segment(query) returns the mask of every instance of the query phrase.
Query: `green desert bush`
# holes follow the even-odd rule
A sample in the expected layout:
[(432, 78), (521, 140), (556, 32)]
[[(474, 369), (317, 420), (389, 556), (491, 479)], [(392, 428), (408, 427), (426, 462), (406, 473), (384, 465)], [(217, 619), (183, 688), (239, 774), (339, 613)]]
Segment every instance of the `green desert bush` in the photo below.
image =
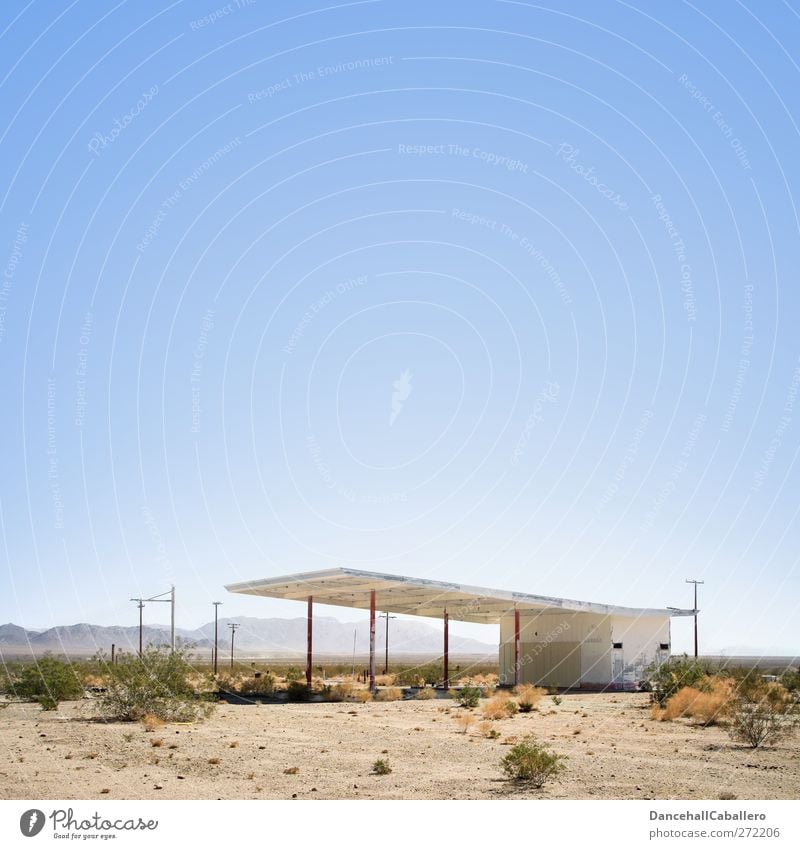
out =
[(307, 685), (305, 680), (293, 680), (288, 682), (286, 689), (288, 700), (291, 702), (303, 702), (309, 700), (311, 693)]
[(646, 672), (646, 677), (652, 688), (651, 697), (659, 706), (664, 707), (669, 699), (681, 689), (687, 687), (703, 690), (707, 677), (706, 672), (703, 667), (698, 661), (684, 656), (677, 658), (672, 658), (665, 663), (652, 665)]
[(798, 723), (798, 709), (790, 693), (780, 685), (771, 685), (759, 691), (755, 691), (757, 697), (749, 699), (739, 695), (733, 704), (729, 733), (734, 740), (755, 748), (776, 743), (790, 736), (796, 731)]
[(72, 664), (46, 655), (22, 667), (16, 680), (11, 686), (12, 692), (20, 697), (37, 701), (46, 710), (55, 710), (61, 701), (79, 699), (84, 695), (83, 683)]
[(790, 692), (796, 693), (800, 692), (800, 669), (796, 670), (786, 670), (780, 678), (780, 682), (785, 689)]
[(100, 698), (101, 709), (106, 716), (123, 721), (138, 721), (150, 716), (166, 721), (192, 721), (210, 713), (213, 707), (207, 697), (197, 693), (192, 682), (198, 675), (189, 662), (189, 647), (179, 645), (173, 654), (168, 648), (150, 646), (144, 651), (141, 657), (126, 654), (119, 658), (117, 663), (106, 667), (107, 683), (106, 690)]
[(442, 668), (437, 664), (426, 664), (402, 670), (395, 675), (395, 684), (402, 686), (424, 686), (425, 684), (436, 685), (442, 678)]
[(372, 769), (373, 774), (378, 775), (386, 775), (391, 773), (392, 769), (386, 759), (379, 759), (374, 762)]
[(565, 769), (564, 756), (551, 751), (537, 743), (534, 737), (528, 736), (512, 747), (508, 754), (501, 759), (501, 765), (506, 774), (511, 778), (518, 781), (529, 783), (534, 787), (540, 788), (549, 780), (556, 779)]
[(482, 693), (480, 689), (474, 686), (464, 686), (459, 691), (455, 691), (454, 697), (458, 704), (462, 707), (469, 709), (476, 708), (479, 704)]

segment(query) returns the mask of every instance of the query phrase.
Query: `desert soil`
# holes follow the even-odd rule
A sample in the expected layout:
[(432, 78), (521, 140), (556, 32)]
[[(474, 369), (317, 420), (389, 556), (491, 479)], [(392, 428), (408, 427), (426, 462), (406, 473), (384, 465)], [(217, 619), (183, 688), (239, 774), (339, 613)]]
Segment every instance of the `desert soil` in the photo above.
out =
[[(384, 799), (483, 799), (506, 798), (635, 799), (656, 798), (718, 799), (727, 793), (738, 799), (797, 799), (800, 795), (800, 748), (796, 738), (772, 748), (755, 751), (732, 743), (724, 729), (696, 727), (687, 721), (659, 722), (651, 720), (646, 694), (572, 694), (556, 705), (547, 697), (536, 711), (492, 723), (502, 736), (494, 741), (478, 734), (477, 723), (464, 735), (454, 720), (459, 709), (447, 700), (329, 704), (221, 705), (212, 718), (192, 725), (170, 723), (149, 733), (141, 724), (96, 721), (92, 702), (63, 703), (57, 712), (42, 712), (37, 705), (16, 703), (0, 710), (0, 799), (253, 799), (257, 798)], [(563, 779), (540, 790), (527, 789), (505, 778), (499, 764), (511, 740), (530, 734), (569, 757)], [(370, 773), (377, 758), (387, 760), (393, 771), (381, 777)]]

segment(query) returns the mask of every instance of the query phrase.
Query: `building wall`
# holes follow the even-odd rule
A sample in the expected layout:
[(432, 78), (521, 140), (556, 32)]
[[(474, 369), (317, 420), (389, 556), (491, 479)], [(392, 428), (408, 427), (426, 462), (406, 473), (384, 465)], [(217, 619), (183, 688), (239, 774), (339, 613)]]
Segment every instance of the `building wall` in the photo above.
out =
[[(670, 620), (669, 616), (659, 617), (633, 617), (611, 616), (612, 643), (623, 643), (622, 683), (623, 689), (633, 689), (644, 676), (644, 669), (655, 661), (664, 662), (669, 655), (669, 648), (662, 650), (661, 645), (670, 646)], [(620, 685), (618, 679), (615, 684)]]
[[(669, 617), (629, 617), (573, 612), (526, 613), (520, 613), (520, 678), (522, 682), (564, 687), (581, 686), (614, 686), (633, 688), (641, 680), (644, 668), (656, 659), (666, 659), (668, 651), (660, 655), (660, 644), (669, 642)], [(502, 619), (500, 625), (500, 665), (501, 683), (514, 684), (514, 618), (513, 614)], [(614, 650), (613, 644), (622, 642), (623, 648)]]

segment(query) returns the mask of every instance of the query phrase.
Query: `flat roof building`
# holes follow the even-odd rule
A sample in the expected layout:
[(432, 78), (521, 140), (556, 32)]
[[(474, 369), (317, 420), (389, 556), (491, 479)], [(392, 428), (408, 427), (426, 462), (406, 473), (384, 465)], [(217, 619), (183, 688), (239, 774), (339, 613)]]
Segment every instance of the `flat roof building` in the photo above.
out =
[(664, 661), (670, 656), (670, 617), (694, 615), (694, 610), (635, 608), (595, 603), (372, 572), (344, 567), (241, 582), (225, 586), (231, 592), (306, 602), (308, 619), (307, 680), (310, 687), (313, 650), (313, 603), (370, 610), (370, 686), (375, 689), (375, 611), (443, 619), (444, 624), (443, 641), (443, 686), (449, 686), (449, 620), (500, 625), (499, 663), (501, 684), (529, 683), (563, 688), (634, 689), (651, 663)]

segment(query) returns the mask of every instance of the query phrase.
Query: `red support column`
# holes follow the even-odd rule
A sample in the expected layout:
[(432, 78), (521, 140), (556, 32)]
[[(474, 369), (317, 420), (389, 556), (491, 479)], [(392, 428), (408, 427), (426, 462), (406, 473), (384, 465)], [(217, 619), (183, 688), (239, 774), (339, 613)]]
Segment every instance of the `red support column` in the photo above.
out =
[(514, 615), (514, 625), (515, 629), (514, 640), (514, 683), (516, 687), (520, 684), (520, 613), (519, 609), (515, 608)]
[(308, 689), (312, 688), (312, 632), (313, 600), (312, 596), (308, 596), (307, 617), (307, 650), (306, 673), (306, 680)]
[(370, 627), (369, 650), (369, 683), (370, 691), (374, 692), (376, 687), (375, 682), (375, 647), (376, 625), (376, 595), (375, 590), (370, 590)]
[(449, 689), (449, 615), (445, 609), (443, 618), (444, 624), (444, 646), (443, 669), (444, 686)]

